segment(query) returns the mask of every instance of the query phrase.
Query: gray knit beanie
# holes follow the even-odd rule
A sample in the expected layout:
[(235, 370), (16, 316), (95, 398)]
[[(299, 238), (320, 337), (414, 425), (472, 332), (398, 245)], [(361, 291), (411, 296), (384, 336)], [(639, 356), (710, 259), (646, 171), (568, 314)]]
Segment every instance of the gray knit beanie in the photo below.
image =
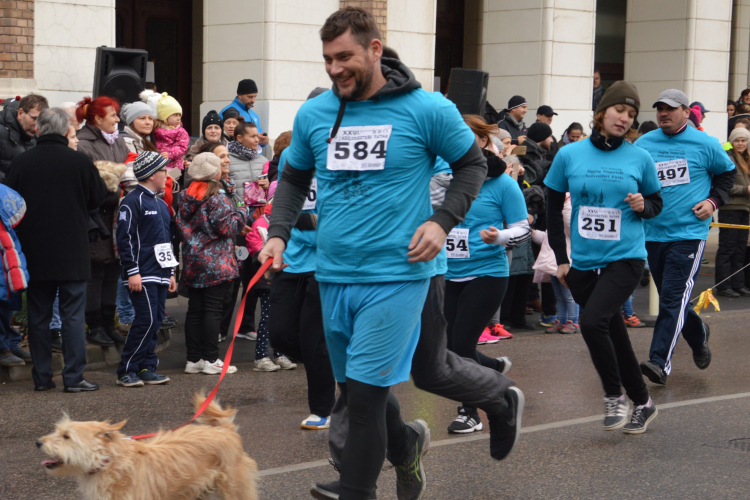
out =
[(121, 120), (127, 125), (131, 124), (139, 117), (143, 115), (152, 115), (152, 111), (149, 105), (143, 102), (139, 101), (137, 102), (129, 103), (122, 106), (120, 113)]
[(194, 158), (188, 169), (188, 174), (195, 180), (202, 181), (206, 181), (214, 178), (221, 169), (221, 162), (218, 156), (213, 153), (206, 152), (197, 155)]

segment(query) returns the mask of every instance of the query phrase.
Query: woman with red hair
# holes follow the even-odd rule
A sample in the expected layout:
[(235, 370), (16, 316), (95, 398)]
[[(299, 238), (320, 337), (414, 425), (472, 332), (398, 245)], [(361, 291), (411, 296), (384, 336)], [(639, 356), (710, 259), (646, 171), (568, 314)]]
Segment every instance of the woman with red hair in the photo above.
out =
[[(124, 338), (115, 328), (116, 299), (120, 272), (119, 258), (115, 253), (112, 239), (114, 220), (120, 196), (119, 187), (116, 192), (109, 192), (98, 212), (91, 216), (91, 226), (97, 228), (90, 233), (91, 277), (88, 282), (85, 316), (88, 327), (87, 341), (95, 345), (110, 346), (116, 344), (124, 344)], [(86, 154), (95, 162), (104, 160), (120, 164), (125, 162), (129, 151), (123, 138), (119, 137), (118, 124), (119, 104), (117, 100), (106, 96), (101, 96), (93, 100), (88, 96), (76, 105), (76, 117), (81, 124), (85, 119), (85, 123), (78, 133), (78, 150)]]

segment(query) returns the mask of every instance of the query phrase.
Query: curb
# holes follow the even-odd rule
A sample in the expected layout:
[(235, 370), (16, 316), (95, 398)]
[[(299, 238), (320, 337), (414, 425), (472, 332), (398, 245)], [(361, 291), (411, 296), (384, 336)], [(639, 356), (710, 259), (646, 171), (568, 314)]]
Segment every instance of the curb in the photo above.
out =
[[(116, 347), (102, 347), (89, 344), (86, 344), (87, 352), (86, 351), (87, 365), (85, 371), (90, 371), (101, 370), (109, 366), (117, 365), (120, 361), (121, 357), (121, 350)], [(29, 363), (24, 366), (8, 367), (0, 367), (0, 383), (14, 382), (28, 380), (32, 380), (32, 364)], [(158, 342), (155, 352), (159, 353), (167, 349), (172, 344), (172, 333), (171, 329), (160, 329)], [(57, 376), (61, 374), (64, 365), (62, 353), (53, 353), (52, 362), (53, 376)]]

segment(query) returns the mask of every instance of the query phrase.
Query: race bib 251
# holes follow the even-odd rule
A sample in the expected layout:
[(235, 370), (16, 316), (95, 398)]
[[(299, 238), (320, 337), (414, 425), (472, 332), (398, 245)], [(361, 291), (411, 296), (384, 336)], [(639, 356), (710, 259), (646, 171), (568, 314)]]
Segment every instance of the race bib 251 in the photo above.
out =
[(578, 214), (578, 231), (580, 236), (589, 239), (620, 241), (620, 236), (622, 213), (621, 209), (597, 207), (580, 206)]

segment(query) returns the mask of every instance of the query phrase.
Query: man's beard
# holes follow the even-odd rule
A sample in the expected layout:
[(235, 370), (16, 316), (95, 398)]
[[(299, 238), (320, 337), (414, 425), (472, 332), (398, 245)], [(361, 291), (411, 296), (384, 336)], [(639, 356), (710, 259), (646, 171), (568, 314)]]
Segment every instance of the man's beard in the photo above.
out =
[[(361, 98), (368, 90), (372, 82), (374, 74), (374, 68), (369, 68), (371, 69), (360, 74), (354, 73), (355, 86), (350, 94), (343, 97), (350, 101), (355, 101)], [(336, 81), (331, 77), (331, 78), (336, 86)]]

